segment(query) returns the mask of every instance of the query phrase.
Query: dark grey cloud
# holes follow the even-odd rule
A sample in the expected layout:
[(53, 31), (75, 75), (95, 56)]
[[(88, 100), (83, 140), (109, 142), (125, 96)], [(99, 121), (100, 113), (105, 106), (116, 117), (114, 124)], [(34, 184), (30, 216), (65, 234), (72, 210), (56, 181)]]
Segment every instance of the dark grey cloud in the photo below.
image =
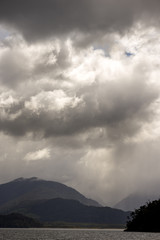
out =
[(86, 33), (114, 31), (118, 31), (121, 32), (132, 25), (134, 21), (146, 16), (149, 21), (154, 20), (152, 13), (155, 15), (160, 6), (159, 1), (153, 0), (152, 2), (143, 0), (130, 1), (122, 0), (118, 1), (114, 0), (83, 0), (79, 1), (73, 0), (33, 0), (35, 1), (30, 0), (26, 1), (22, 0), (8, 1), (10, 0), (1, 0), (0, 7), (0, 22), (18, 30), (29, 40), (35, 40), (44, 39), (51, 36), (64, 35), (67, 33), (75, 31), (80, 31)]
[[(73, 136), (73, 135), (88, 131), (95, 128), (106, 128), (106, 137), (111, 142), (125, 139), (128, 136), (133, 136), (140, 129), (144, 122), (151, 122), (155, 113), (150, 109), (150, 105), (158, 98), (159, 94), (158, 90), (150, 87), (147, 83), (147, 81), (139, 82), (139, 78), (127, 84), (122, 82), (112, 82), (105, 84), (101, 84), (100, 87), (98, 83), (77, 91), (77, 97), (82, 100), (74, 107), (70, 104), (63, 107), (62, 109), (50, 108), (55, 105), (54, 98), (50, 99), (49, 105), (45, 108), (41, 108), (41, 104), (43, 104), (43, 99), (52, 92), (43, 92), (41, 95), (40, 102), (37, 97), (34, 103), (29, 98), (4, 108), (7, 117), (0, 119), (0, 130), (14, 136), (23, 136), (29, 133), (33, 133), (33, 135), (40, 135), (46, 138), (50, 137), (67, 136)], [(26, 102), (29, 102), (30, 107), (26, 107)], [(34, 104), (37, 105), (37, 109), (34, 109)]]

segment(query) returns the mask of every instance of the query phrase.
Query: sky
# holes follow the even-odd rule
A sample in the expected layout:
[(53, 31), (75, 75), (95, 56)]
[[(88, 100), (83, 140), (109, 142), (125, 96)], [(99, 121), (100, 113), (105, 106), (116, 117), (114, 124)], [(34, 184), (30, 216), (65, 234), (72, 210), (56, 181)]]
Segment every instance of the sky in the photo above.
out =
[(112, 206), (128, 195), (136, 191), (159, 191), (160, 175), (160, 81), (160, 0), (26, 0), (0, 0), (0, 184), (21, 177), (36, 177), (60, 182), (75, 188), (86, 196), (94, 199), (105, 205)]

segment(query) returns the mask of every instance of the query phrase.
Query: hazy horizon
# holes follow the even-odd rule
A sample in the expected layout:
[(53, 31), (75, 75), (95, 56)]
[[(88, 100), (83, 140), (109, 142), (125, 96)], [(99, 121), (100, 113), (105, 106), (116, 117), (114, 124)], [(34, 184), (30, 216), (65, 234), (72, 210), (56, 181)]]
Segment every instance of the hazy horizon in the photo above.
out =
[(160, 85), (159, 81), (160, 73), (159, 59), (160, 53), (160, 18), (159, 14), (160, 6), (160, 1), (154, 0), (118, 0), (26, 0), (1, 0), (0, 5), (0, 184), (21, 177), (34, 177), (61, 182), (76, 189), (86, 196), (106, 205), (112, 205), (134, 192), (146, 192), (157, 194), (160, 189), (160, 163), (159, 159), (160, 151)]

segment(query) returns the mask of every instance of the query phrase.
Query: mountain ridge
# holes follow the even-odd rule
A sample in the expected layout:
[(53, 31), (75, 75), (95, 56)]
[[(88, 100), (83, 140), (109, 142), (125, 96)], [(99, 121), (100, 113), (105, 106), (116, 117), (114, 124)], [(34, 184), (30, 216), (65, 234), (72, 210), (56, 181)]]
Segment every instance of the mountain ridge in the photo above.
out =
[(133, 193), (129, 195), (123, 199), (113, 206), (113, 208), (122, 209), (120, 210), (127, 211), (132, 211), (136, 209), (145, 204), (146, 204), (146, 202), (155, 200), (160, 198), (160, 194), (156, 194), (143, 192), (136, 192), (134, 193)]
[(31, 178), (18, 178), (6, 183), (0, 184), (0, 212), (4, 212), (5, 209), (13, 208), (13, 206), (18, 205), (20, 202), (25, 201), (43, 199), (50, 199), (57, 198), (70, 199), (77, 200), (83, 204), (90, 206), (95, 206), (100, 207), (101, 205), (97, 202), (91, 199), (87, 198), (76, 190), (61, 183), (54, 181), (44, 180), (33, 177)]
[(16, 207), (10, 210), (7, 214), (11, 214), (13, 212), (19, 213), (27, 216), (36, 219), (41, 222), (54, 222), (83, 223), (106, 224), (125, 224), (128, 216), (130, 212), (125, 212), (121, 210), (115, 209), (108, 207), (97, 207), (84, 205), (76, 200), (64, 199), (58, 198), (53, 199), (45, 200), (38, 200), (27, 202), (22, 202)]
[(41, 222), (49, 222), (52, 224), (59, 222), (75, 223), (98, 224), (125, 224), (127, 217), (130, 214), (121, 210), (108, 207), (103, 207), (95, 201), (87, 198), (76, 190), (63, 184), (57, 182), (44, 180), (33, 177), (34, 178), (19, 178), (7, 183), (1, 184), (0, 187), (0, 214), (7, 214), (18, 213), (23, 215), (29, 217), (36, 219)]

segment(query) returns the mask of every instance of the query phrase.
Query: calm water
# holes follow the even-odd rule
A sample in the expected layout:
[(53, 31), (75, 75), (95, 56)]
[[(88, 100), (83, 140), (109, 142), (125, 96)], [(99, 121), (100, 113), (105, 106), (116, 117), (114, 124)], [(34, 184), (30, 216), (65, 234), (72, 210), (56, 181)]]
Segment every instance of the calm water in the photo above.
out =
[(160, 240), (160, 233), (131, 233), (125, 232), (118, 230), (76, 230), (66, 229), (68, 230), (60, 229), (0, 229), (0, 240), (54, 240), (106, 240)]

